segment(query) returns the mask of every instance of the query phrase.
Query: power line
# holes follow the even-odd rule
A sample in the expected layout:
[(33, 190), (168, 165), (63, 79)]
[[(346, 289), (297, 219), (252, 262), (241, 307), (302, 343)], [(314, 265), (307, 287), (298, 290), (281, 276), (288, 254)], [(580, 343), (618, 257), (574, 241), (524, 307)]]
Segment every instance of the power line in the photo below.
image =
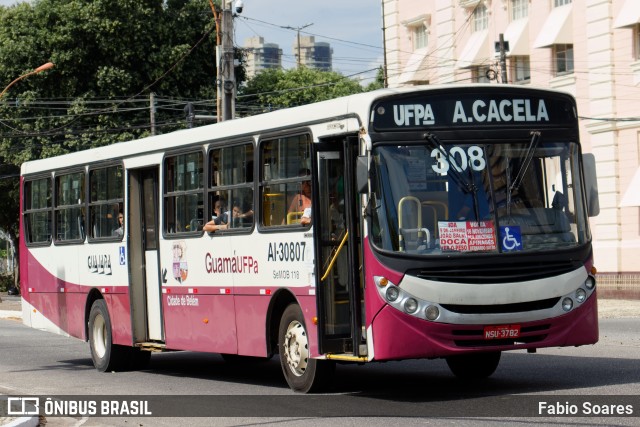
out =
[[(348, 40), (341, 39), (324, 35), (312, 33), (311, 32), (301, 31), (301, 33), (326, 39), (331, 40), (342, 42), (351, 45), (363, 47), (367, 47), (382, 51), (382, 47)], [(257, 22), (270, 26), (285, 29), (297, 30), (293, 27), (284, 26), (279, 24), (276, 24), (242, 15), (237, 17), (245, 20)]]

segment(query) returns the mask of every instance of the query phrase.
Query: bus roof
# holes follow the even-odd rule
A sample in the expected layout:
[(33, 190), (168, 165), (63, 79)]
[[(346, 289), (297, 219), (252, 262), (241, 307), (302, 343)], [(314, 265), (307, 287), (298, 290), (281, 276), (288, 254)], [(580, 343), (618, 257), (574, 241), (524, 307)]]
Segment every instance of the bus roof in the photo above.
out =
[(48, 158), (24, 162), (21, 167), (21, 175), (27, 175), (74, 166), (125, 158), (144, 154), (177, 149), (200, 143), (212, 142), (224, 138), (253, 137), (287, 128), (301, 128), (315, 123), (330, 122), (349, 117), (360, 118), (356, 127), (346, 129), (338, 127), (335, 132), (340, 133), (355, 132), (367, 121), (371, 106), (377, 100), (388, 96), (414, 92), (447, 90), (464, 91), (472, 87), (491, 87), (496, 90), (525, 91), (532, 89), (516, 85), (505, 85), (477, 84), (469, 85), (454, 84), (450, 85), (423, 86), (389, 89), (381, 89), (320, 102), (223, 122), (122, 142)]

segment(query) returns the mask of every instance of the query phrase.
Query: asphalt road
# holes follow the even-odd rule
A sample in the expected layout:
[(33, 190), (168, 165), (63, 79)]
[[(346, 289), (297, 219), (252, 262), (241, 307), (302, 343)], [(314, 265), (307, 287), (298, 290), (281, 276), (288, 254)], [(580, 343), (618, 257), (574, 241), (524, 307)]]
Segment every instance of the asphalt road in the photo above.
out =
[[(290, 391), (283, 379), (277, 359), (256, 364), (228, 364), (217, 355), (186, 352), (154, 354), (148, 371), (122, 373), (99, 373), (92, 366), (87, 343), (27, 328), (14, 320), (0, 319), (0, 394), (51, 396), (132, 396), (146, 399), (155, 396), (176, 396), (160, 402), (165, 409), (171, 408), (181, 414), (202, 414), (215, 409), (228, 416), (212, 418), (121, 417), (117, 418), (47, 417), (47, 426), (146, 425), (197, 425), (244, 426), (257, 424), (284, 426), (340, 424), (345, 425), (385, 425), (401, 423), (405, 425), (488, 425), (541, 423), (552, 425), (638, 425), (637, 418), (542, 418), (526, 415), (527, 409), (541, 401), (579, 399), (613, 399), (612, 403), (623, 402), (626, 396), (640, 397), (640, 338), (638, 317), (601, 320), (600, 341), (597, 345), (578, 348), (544, 349), (535, 354), (513, 352), (504, 354), (497, 372), (488, 380), (476, 383), (466, 383), (453, 378), (443, 360), (423, 360), (338, 366), (333, 388), (329, 393), (319, 396), (298, 395)], [(634, 412), (640, 414), (640, 401)], [(514, 416), (514, 408), (523, 412)], [(326, 415), (342, 416), (337, 420)], [(353, 415), (365, 415), (365, 419)]]

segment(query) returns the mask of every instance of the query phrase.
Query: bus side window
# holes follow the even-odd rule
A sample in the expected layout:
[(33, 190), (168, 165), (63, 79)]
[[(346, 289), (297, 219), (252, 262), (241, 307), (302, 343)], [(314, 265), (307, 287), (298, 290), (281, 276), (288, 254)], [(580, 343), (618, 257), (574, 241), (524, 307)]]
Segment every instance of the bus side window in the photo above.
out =
[(262, 141), (260, 146), (261, 170), (260, 193), (262, 201), (261, 223), (264, 227), (278, 226), (285, 226), (300, 227), (300, 219), (305, 209), (310, 207), (310, 186), (311, 182), (310, 163), (310, 144), (311, 138), (307, 133), (271, 139)]
[(165, 233), (191, 233), (195, 234), (200, 231), (204, 222), (204, 178), (203, 167), (204, 157), (201, 151), (188, 152), (164, 157), (164, 184), (163, 189), (164, 229)]
[(124, 173), (122, 165), (114, 165), (105, 167), (93, 168), (89, 170), (89, 192), (88, 215), (86, 215), (83, 207), (82, 216), (83, 218), (81, 226), (82, 233), (88, 233), (89, 240), (98, 239), (111, 239), (113, 240), (121, 238), (123, 234), (117, 232), (119, 226), (119, 216), (122, 216), (124, 205), (124, 184), (123, 175)]

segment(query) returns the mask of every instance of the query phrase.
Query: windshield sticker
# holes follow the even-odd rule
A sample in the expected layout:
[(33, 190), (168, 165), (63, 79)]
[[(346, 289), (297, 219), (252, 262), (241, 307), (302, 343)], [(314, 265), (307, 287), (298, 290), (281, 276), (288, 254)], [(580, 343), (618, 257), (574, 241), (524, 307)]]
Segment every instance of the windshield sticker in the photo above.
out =
[[(424, 159), (416, 158), (410, 158), (406, 160), (407, 164), (406, 170), (407, 176), (407, 180), (411, 191), (427, 191), (427, 176), (426, 163)], [(416, 153), (416, 157), (420, 156)]]
[(463, 252), (485, 251), (496, 250), (495, 228), (492, 221), (457, 221), (455, 222), (443, 221), (438, 222), (440, 248), (442, 251)]
[(509, 225), (511, 226), (500, 226), (500, 232), (501, 246), (502, 252), (508, 252), (519, 251), (523, 250), (521, 231), (519, 226)]

